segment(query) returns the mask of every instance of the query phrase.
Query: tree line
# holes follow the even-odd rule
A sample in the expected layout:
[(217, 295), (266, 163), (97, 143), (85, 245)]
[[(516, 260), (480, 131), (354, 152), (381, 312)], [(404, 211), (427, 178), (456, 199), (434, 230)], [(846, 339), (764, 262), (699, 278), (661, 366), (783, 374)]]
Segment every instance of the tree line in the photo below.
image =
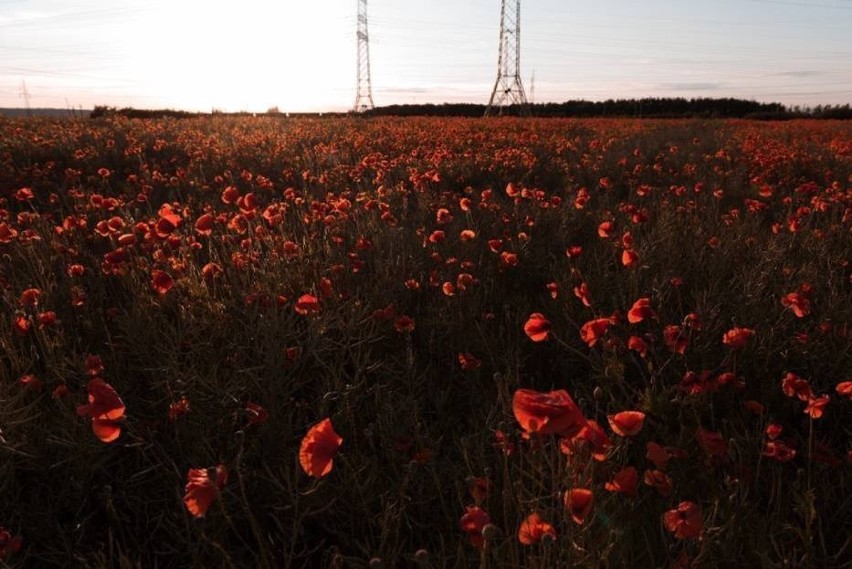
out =
[[(850, 104), (838, 105), (797, 106), (789, 107), (779, 103), (766, 103), (734, 98), (643, 98), (597, 101), (575, 100), (558, 103), (544, 103), (508, 106), (495, 110), (494, 114), (513, 116), (558, 117), (698, 118), (739, 118), (761, 120), (782, 120), (798, 118), (837, 119), (852, 119)], [(454, 117), (482, 117), (488, 108), (485, 104), (462, 103), (445, 103), (441, 104), (409, 104), (381, 106), (363, 112), (367, 116), (431, 116)], [(210, 115), (251, 116), (257, 114), (272, 116), (343, 116), (351, 113), (284, 113), (273, 107), (265, 113), (225, 113), (218, 111), (210, 113), (197, 113), (167, 109), (154, 110), (97, 106), (90, 113), (91, 118), (111, 116), (123, 116), (129, 118), (185, 118)]]
[[(529, 115), (539, 117), (623, 117), (646, 118), (736, 118), (778, 120), (797, 118), (852, 119), (852, 109), (849, 104), (841, 105), (819, 105), (815, 107), (788, 107), (780, 103), (763, 103), (750, 100), (730, 98), (643, 98), (639, 99), (610, 99), (602, 101), (573, 100), (560, 103), (540, 103), (523, 106), (515, 105), (498, 109), (493, 114), (517, 116)], [(365, 114), (376, 116), (459, 116), (476, 117), (485, 115), (487, 105), (463, 103), (455, 104), (413, 104), (384, 106), (369, 110)]]

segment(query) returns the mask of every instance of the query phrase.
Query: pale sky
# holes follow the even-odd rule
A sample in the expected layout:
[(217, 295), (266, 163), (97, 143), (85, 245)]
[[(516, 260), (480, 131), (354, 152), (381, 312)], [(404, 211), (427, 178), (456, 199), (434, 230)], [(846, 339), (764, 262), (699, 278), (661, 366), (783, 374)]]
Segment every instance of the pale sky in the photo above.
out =
[[(96, 104), (203, 111), (264, 111), (275, 105), (282, 111), (342, 111), (353, 107), (356, 88), (356, 0), (135, 0), (0, 0), (0, 107), (24, 107), (24, 83), (32, 107), (89, 108)], [(789, 104), (843, 104), (852, 102), (852, 0), (522, 0), (521, 72), (528, 97), (532, 95), (531, 75), (535, 73), (534, 102), (652, 97), (734, 97)], [(500, 0), (369, 0), (369, 20), (373, 97), (376, 104), (462, 102), (487, 103), (497, 75)]]

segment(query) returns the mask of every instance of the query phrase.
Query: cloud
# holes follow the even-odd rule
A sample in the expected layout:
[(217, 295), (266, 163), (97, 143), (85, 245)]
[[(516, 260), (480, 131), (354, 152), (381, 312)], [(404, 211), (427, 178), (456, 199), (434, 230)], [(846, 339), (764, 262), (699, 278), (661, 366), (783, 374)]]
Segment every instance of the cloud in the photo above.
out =
[(419, 87), (413, 86), (409, 87), (403, 86), (393, 86), (391, 87), (374, 87), (374, 91), (378, 92), (396, 94), (402, 93), (405, 94), (430, 94), (447, 90), (443, 88), (429, 87)]
[(821, 71), (811, 70), (795, 70), (791, 71), (780, 72), (775, 74), (776, 76), (789, 77), (802, 77), (800, 78), (819, 76), (823, 74)]
[(717, 90), (722, 88), (724, 84), (717, 82), (675, 82), (673, 83), (663, 83), (658, 87), (665, 90), (682, 91), (700, 91)]

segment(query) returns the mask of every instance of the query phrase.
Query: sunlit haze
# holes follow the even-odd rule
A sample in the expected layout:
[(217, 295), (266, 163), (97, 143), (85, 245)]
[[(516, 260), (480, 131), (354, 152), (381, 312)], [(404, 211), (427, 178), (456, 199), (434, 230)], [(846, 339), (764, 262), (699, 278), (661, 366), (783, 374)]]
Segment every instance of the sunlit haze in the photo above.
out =
[[(199, 111), (263, 111), (276, 106), (282, 111), (343, 111), (353, 106), (356, 88), (356, 0), (303, 0), (215, 2), (196, 0), (0, 0), (0, 107), (25, 107), (25, 91), (31, 107), (90, 108), (95, 105)], [(559, 0), (522, 1), (521, 69), (526, 92), (535, 102), (653, 97), (733, 97), (793, 105), (842, 104), (852, 101), (852, 1), (848, 0), (644, 0), (606, 0), (599, 2)], [(486, 103), (496, 78), (500, 0), (369, 0), (369, 23), (373, 95), (376, 104), (464, 102)]]

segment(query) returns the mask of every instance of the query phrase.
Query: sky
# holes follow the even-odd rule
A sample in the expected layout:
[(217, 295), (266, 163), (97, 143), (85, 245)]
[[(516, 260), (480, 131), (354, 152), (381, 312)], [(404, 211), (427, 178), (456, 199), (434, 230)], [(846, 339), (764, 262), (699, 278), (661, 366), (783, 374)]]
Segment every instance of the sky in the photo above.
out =
[[(356, 100), (356, 0), (133, 0), (0, 0), (0, 107), (26, 107), (88, 108), (98, 106), (263, 112), (275, 106), (283, 112), (349, 110)], [(521, 77), (528, 97), (536, 102), (653, 97), (733, 97), (793, 105), (846, 104), (852, 101), (852, 0), (521, 0)], [(369, 0), (368, 9), (373, 98), (376, 105), (457, 102), (487, 103), (496, 80), (501, 0)]]

